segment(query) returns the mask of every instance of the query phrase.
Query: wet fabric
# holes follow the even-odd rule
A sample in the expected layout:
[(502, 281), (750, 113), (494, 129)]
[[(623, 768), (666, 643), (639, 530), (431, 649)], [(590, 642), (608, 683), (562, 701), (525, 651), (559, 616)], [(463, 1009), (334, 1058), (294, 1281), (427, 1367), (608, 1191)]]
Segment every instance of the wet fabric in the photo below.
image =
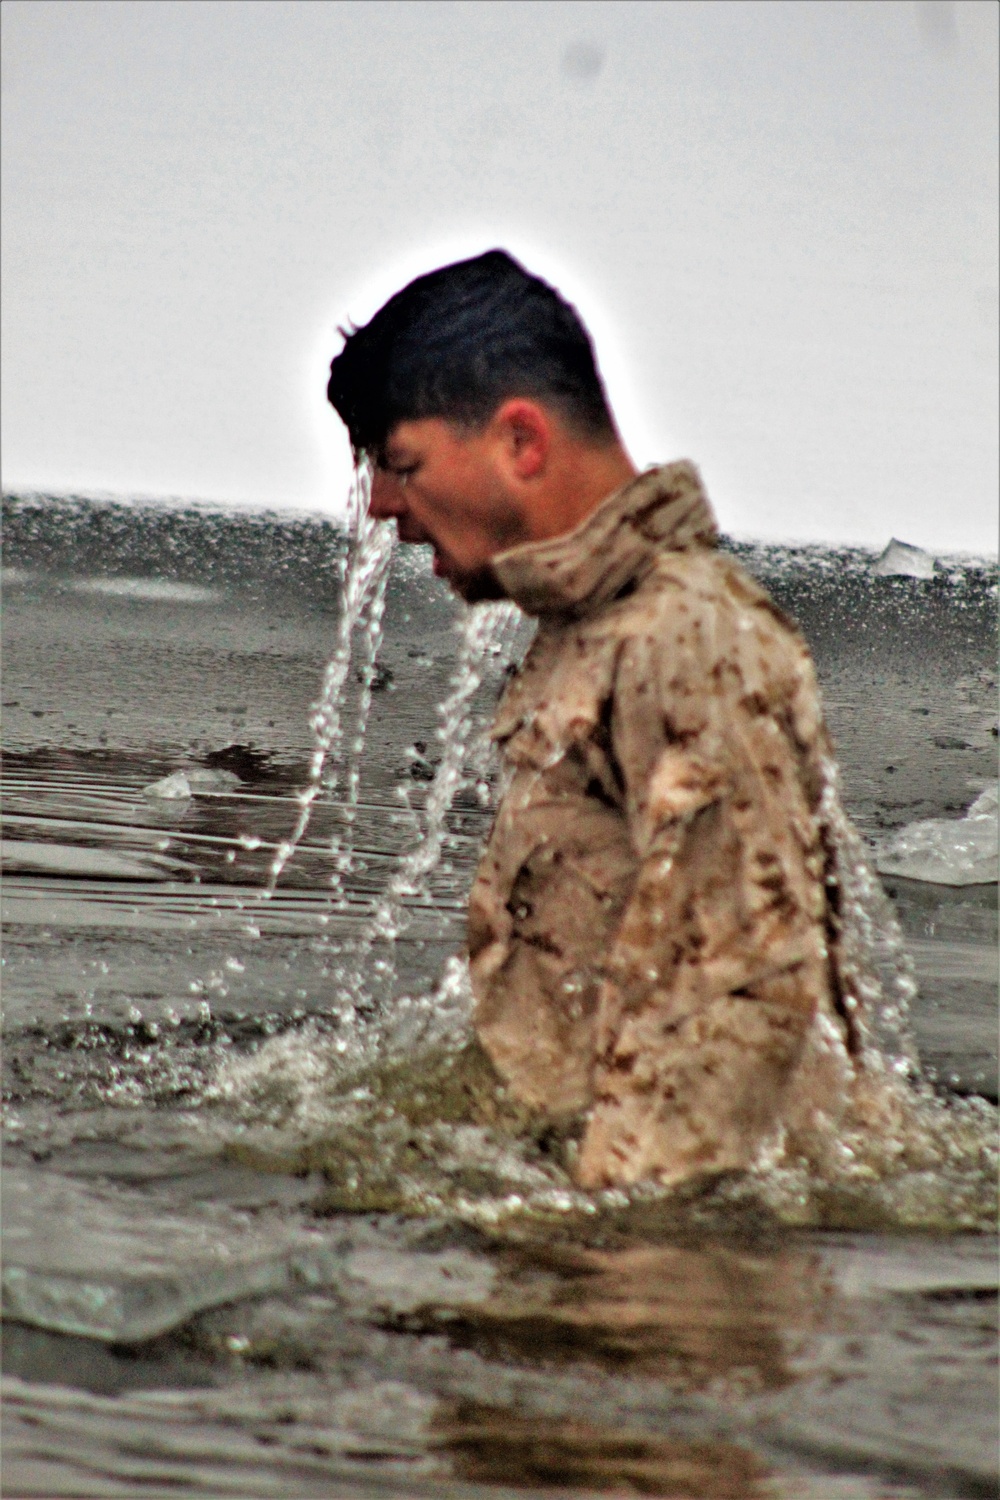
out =
[(766, 1144), (818, 1111), (837, 1113), (858, 1041), (851, 1017), (857, 1003), (839, 969), (835, 863), (821, 808), (829, 750), (811, 657), (800, 635), (760, 587), (715, 548), (716, 526), (696, 468), (685, 460), (646, 472), (604, 501), (573, 533), (501, 553), (493, 565), (507, 595), (540, 621), (535, 642), (501, 702), (493, 730), (509, 779), (469, 902), (469, 947), (478, 1036), (513, 1095), (549, 1119), (583, 1123), (574, 1175), (587, 1187), (655, 1178), (666, 1183), (748, 1165)]

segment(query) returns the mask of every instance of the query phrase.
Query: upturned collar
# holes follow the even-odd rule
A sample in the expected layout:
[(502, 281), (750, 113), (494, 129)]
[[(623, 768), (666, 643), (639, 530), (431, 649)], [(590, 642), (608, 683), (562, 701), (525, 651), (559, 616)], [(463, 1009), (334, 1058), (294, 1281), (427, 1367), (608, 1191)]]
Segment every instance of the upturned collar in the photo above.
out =
[(659, 552), (715, 545), (719, 532), (696, 466), (686, 459), (647, 470), (607, 497), (573, 531), (543, 541), (522, 544), (494, 556), (492, 566), (506, 595), (531, 615), (561, 614), (579, 618), (601, 607), (647, 573)]

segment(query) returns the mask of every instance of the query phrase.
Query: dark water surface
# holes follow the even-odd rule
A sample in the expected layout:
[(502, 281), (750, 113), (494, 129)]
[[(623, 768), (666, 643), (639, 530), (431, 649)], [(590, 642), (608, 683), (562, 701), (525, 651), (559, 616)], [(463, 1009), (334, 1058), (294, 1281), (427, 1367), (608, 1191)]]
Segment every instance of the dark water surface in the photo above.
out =
[[(346, 1020), (353, 950), (376, 898), (417, 838), (442, 745), (433, 732), (457, 659), (456, 608), (417, 556), (395, 557), (356, 803), (322, 798), (273, 898), (264, 898), (268, 867), (295, 820), (313, 746), (307, 718), (336, 635), (342, 541), (329, 525), (194, 510), (22, 501), (5, 505), (4, 670), (5, 1495), (468, 1495), (557, 1491), (817, 1500), (996, 1495), (996, 1243), (961, 1217), (809, 1228), (734, 1199), (669, 1213), (656, 1203), (581, 1223), (543, 1146), (500, 1163), (487, 1137), (463, 1123), (399, 1133), (389, 1117), (362, 1129), (327, 1102), (328, 1077), (310, 1061), (414, 1015), (462, 940), (464, 895), (489, 817), (489, 766), (474, 764), (446, 819), (447, 843), (423, 893), (404, 898), (406, 925), (395, 945), (371, 948), (371, 998)], [(863, 553), (742, 548), (746, 561), (800, 621), (817, 658), (851, 815), (869, 838), (922, 817), (958, 816), (996, 773), (996, 569), (955, 563), (930, 581), (874, 577)], [(996, 1100), (997, 886), (941, 887), (888, 879), (921, 983), (912, 1021), (923, 1064), (943, 1096)], [(328, 1109), (331, 1149), (261, 1172), (261, 1142), (211, 1097), (218, 1069), (250, 1098), (240, 1065), (272, 1037), (288, 1042), (273, 1071), (294, 1075), (297, 1121)], [(482, 723), (529, 632), (508, 623), (486, 657), (473, 712)], [(423, 1184), (449, 1173), (466, 1198), (426, 1191), (421, 1213), (391, 1212), (398, 1152)], [(187, 799), (158, 799), (143, 790), (183, 766), (230, 774)], [(330, 890), (332, 840), (354, 851), (337, 900)], [(529, 1201), (549, 1216), (518, 1218)]]

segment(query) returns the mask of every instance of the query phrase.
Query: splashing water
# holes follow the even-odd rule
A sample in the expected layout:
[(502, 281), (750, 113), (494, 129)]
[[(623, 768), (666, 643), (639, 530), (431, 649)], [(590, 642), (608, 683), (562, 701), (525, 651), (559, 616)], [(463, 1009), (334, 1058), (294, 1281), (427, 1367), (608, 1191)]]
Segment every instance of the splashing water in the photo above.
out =
[[(330, 849), (333, 866), (330, 883), (335, 898), (341, 905), (345, 904), (342, 887), (343, 877), (353, 869), (355, 823), (357, 815), (362, 767), (378, 657), (383, 631), (383, 620), (393, 544), (392, 535), (389, 531), (389, 540), (383, 563), (373, 581), (360, 621), (361, 664), (357, 674), (361, 685), (355, 723), (354, 736), (348, 748), (344, 781), (344, 829), (333, 833)], [(329, 768), (324, 778), (324, 787), (331, 795), (336, 785), (336, 766)]]
[(348, 548), (343, 567), (343, 599), (336, 646), (325, 673), (320, 695), (311, 712), (310, 723), (315, 741), (308, 784), (298, 795), (301, 810), (289, 838), (279, 845), (270, 869), (265, 895), (272, 895), (284, 870), (308, 828), (314, 802), (321, 793), (332, 794), (338, 781), (337, 757), (343, 738), (343, 712), (345, 689), (351, 668), (354, 631), (360, 626), (363, 632), (362, 688), (347, 778), (347, 848), (335, 848), (335, 884), (346, 860), (350, 864), (350, 846), (375, 664), (381, 637), (386, 588), (395, 541), (395, 528), (390, 524), (373, 520), (369, 514), (371, 475), (367, 465), (359, 466), (349, 493), (347, 514)]
[(824, 787), (819, 814), (831, 837), (836, 879), (840, 893), (840, 966), (849, 991), (848, 1004), (857, 996), (853, 1016), (868, 1050), (881, 1056), (895, 1075), (912, 1080), (919, 1076), (919, 1063), (911, 1031), (910, 1010), (917, 993), (915, 972), (896, 914), (878, 879), (861, 840), (843, 809), (839, 784), (839, 769), (834, 761), (827, 761), (824, 767)]
[[(447, 839), (446, 818), (456, 794), (470, 778), (478, 781), (483, 769), (483, 735), (476, 724), (471, 705), (490, 661), (504, 650), (521, 620), (516, 607), (506, 602), (475, 606), (466, 612), (458, 627), (462, 635), (457, 666), (450, 682), (451, 691), (438, 708), (439, 725), (435, 733), (443, 749), (426, 798), (423, 827), (412, 850), (404, 856), (379, 897), (356, 943), (352, 945), (353, 960), (341, 974), (336, 1007), (341, 1021), (351, 1023), (357, 1010), (370, 1013), (382, 999), (388, 1002), (396, 977), (395, 942), (410, 923), (409, 903), (432, 903), (428, 879), (438, 865)], [(395, 1001), (396, 1014), (415, 1003), (409, 996)]]
[[(226, 1063), (205, 1096), (264, 1127), (280, 1127), (302, 1140), (328, 1129), (345, 1080), (386, 1060), (408, 1057), (413, 1048), (457, 1057), (468, 1038), (473, 1002), (465, 957), (450, 958), (436, 988), (429, 994), (389, 999), (396, 976), (394, 944), (409, 924), (409, 902), (432, 902), (428, 880), (440, 861), (448, 837), (446, 819), (457, 792), (471, 780), (483, 801), (492, 748), (487, 729), (474, 715), (473, 701), (491, 661), (512, 650), (522, 616), (513, 604), (503, 602), (474, 606), (459, 620), (460, 647), (449, 693), (439, 706), (436, 735), (442, 747), (414, 847), (403, 856), (355, 943), (343, 945), (351, 960), (338, 976), (339, 985), (329, 1018), (338, 1028), (334, 1037), (314, 1022), (294, 1033), (273, 1039), (254, 1056)], [(302, 796), (303, 808), (282, 867), (304, 832), (314, 796), (335, 783), (335, 776), (324, 775), (324, 764), (341, 744), (341, 694), (351, 666), (352, 633), (346, 604), (336, 652), (328, 668), (320, 707), (333, 705), (320, 722), (310, 784)], [(365, 609), (360, 726), (366, 721), (380, 637), (390, 550), (383, 559), (374, 547), (366, 595), (355, 589), (354, 619)], [(351, 749), (355, 762), (346, 775), (348, 812), (356, 803), (364, 738), (360, 731)], [(334, 843), (334, 891), (350, 865), (350, 846), (344, 838)], [(360, 560), (365, 533), (355, 552)]]
[[(357, 944), (347, 984), (339, 993), (342, 1017), (349, 1017), (354, 1006), (371, 1009), (373, 981), (377, 979), (380, 991), (388, 995), (396, 977), (395, 942), (409, 924), (408, 901), (432, 901), (427, 880), (440, 861), (447, 834), (446, 818), (456, 795), (472, 774), (477, 781), (483, 770), (483, 733), (477, 733), (471, 706), (490, 659), (500, 654), (516, 631), (521, 616), (514, 605), (504, 602), (472, 607), (460, 622), (461, 642), (457, 666), (450, 683), (451, 691), (439, 706), (437, 736), (443, 751), (427, 795), (424, 826), (415, 846), (404, 858), (379, 897)], [(403, 997), (394, 1005), (397, 1016), (414, 1004), (410, 997)], [(440, 1010), (441, 993), (432, 998), (431, 1009)], [(373, 961), (375, 945), (384, 945), (383, 955)], [(443, 985), (446, 992), (450, 983), (447, 970)]]
[(503, 650), (505, 639), (514, 634), (520, 617), (515, 606), (508, 603), (495, 603), (470, 609), (461, 624), (462, 639), (457, 668), (451, 682), (451, 692), (438, 708), (440, 722), (436, 732), (443, 752), (427, 797), (424, 831), (417, 845), (402, 861), (379, 900), (361, 943), (365, 954), (379, 938), (391, 944), (406, 926), (405, 897), (431, 899), (426, 880), (440, 860), (445, 834), (445, 820), (455, 796), (466, 779), (470, 747), (481, 753), (479, 745), (473, 747), (474, 726), (470, 703), (482, 681), (484, 669), (490, 658)]
[[(229, 1060), (219, 1072), (206, 1098), (237, 1117), (239, 1133), (280, 1158), (294, 1144), (326, 1137), (339, 1127), (350, 1131), (372, 1097), (369, 1080), (380, 1066), (391, 1074), (401, 1065), (413, 1077), (415, 1093), (422, 1097), (429, 1058), (432, 1070), (447, 1076), (461, 1060), (470, 1035), (472, 997), (465, 957), (450, 958), (435, 991), (419, 996), (404, 995), (387, 1004), (377, 1004), (374, 992), (388, 998), (395, 976), (394, 943), (408, 924), (407, 902), (431, 899), (427, 881), (440, 860), (446, 837), (446, 818), (457, 792), (470, 778), (482, 788), (490, 742), (473, 715), (473, 701), (490, 660), (510, 649), (521, 618), (514, 605), (499, 603), (473, 607), (460, 620), (461, 644), (449, 694), (439, 706), (437, 736), (443, 751), (427, 796), (423, 828), (414, 847), (404, 857), (379, 898), (343, 972), (334, 1008), (336, 1035), (323, 1034), (315, 1024), (272, 1040), (251, 1058)], [(439, 1075), (426, 1090), (441, 1108)]]
[(367, 724), (372, 702), (372, 690), (381, 638), (388, 571), (387, 566), (373, 589), (362, 635), (362, 656), (358, 674), (361, 684), (354, 738), (349, 747), (345, 785), (345, 803), (347, 838), (340, 845), (335, 841), (331, 848), (334, 853), (343, 845), (346, 849), (346, 862), (340, 867), (350, 870), (350, 857), (353, 828), (358, 802), (362, 764), (366, 740)]

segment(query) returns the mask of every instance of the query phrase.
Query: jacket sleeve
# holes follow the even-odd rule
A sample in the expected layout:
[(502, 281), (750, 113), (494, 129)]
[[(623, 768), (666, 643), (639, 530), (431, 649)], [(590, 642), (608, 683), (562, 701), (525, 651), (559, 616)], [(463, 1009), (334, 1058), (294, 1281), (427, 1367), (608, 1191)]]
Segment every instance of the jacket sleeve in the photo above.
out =
[[(801, 773), (803, 727), (795, 725), (796, 653), (765, 621), (759, 641), (735, 612), (711, 608), (674, 618), (623, 647), (612, 715), (614, 752), (623, 784), (630, 834), (639, 861), (637, 878), (606, 963), (598, 1005), (593, 1104), (576, 1174), (587, 1187), (652, 1178), (668, 1183), (748, 1165), (780, 1123), (781, 1104), (827, 980), (821, 848)], [(815, 694), (806, 656), (805, 698)]]

